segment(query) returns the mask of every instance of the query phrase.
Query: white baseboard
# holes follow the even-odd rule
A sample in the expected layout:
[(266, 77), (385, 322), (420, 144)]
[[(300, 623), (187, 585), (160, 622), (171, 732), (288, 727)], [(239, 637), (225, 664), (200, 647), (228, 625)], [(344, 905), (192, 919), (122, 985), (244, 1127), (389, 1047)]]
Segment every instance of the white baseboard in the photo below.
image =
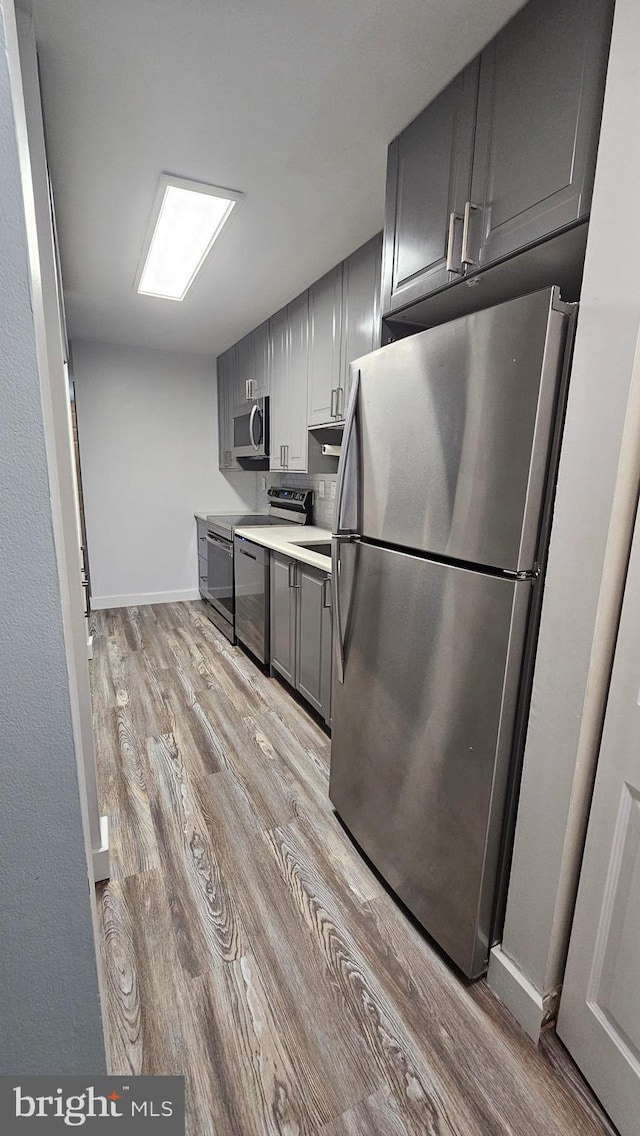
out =
[(539, 1041), (545, 1013), (543, 996), (533, 985), (498, 945), (491, 950), (487, 979), (488, 986), (506, 1006), (519, 1023), (537, 1045)]
[(104, 815), (100, 817), (101, 847), (93, 852), (92, 856), (93, 864), (93, 874), (95, 883), (108, 879), (110, 875), (109, 832), (108, 816)]
[(149, 605), (175, 602), (192, 601), (200, 598), (200, 591), (196, 588), (170, 592), (162, 592), (141, 594), (106, 596), (91, 596), (91, 608), (95, 610), (101, 609)]

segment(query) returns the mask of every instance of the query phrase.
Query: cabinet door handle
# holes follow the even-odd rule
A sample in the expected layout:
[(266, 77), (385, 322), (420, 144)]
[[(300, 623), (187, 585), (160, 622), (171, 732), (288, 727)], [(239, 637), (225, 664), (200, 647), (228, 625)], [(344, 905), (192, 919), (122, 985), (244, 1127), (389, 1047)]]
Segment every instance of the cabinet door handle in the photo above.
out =
[(344, 416), (343, 405), (344, 390), (341, 386), (336, 389), (336, 417), (341, 418)]
[(470, 252), (470, 239), (471, 217), (472, 213), (478, 212), (479, 207), (470, 201), (465, 202), (463, 226), (461, 261), (463, 267), (474, 265), (476, 262)]
[(285, 458), (284, 463), (285, 468), (288, 468), (289, 460), (289, 448), (288, 444), (285, 444), (284, 449)]
[(329, 609), (331, 608), (331, 577), (327, 575), (323, 581), (323, 607)]
[(333, 418), (337, 416), (337, 412), (336, 408), (337, 402), (337, 388), (333, 388), (331, 391), (331, 395), (330, 416)]
[(296, 568), (297, 566), (295, 561), (291, 560), (288, 565), (288, 584), (289, 588), (295, 588), (299, 586), (296, 583)]
[(279, 463), (281, 467), (284, 467), (284, 445), (281, 444), (280, 449), (280, 461)]
[(455, 260), (455, 231), (456, 223), (464, 220), (462, 214), (455, 212), (451, 212), (449, 220), (446, 267), (448, 271), (460, 274), (463, 272), (462, 263), (456, 265)]

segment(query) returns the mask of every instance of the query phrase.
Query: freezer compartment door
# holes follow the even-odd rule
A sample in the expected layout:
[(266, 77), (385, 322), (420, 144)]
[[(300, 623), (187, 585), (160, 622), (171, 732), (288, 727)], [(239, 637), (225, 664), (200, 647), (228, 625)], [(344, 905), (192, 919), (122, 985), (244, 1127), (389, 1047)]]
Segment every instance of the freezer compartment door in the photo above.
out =
[(527, 617), (533, 585), (530, 581), (516, 581), (437, 563), (420, 557), (356, 542), (344, 559), (340, 586), (347, 594), (343, 604), (343, 682), (334, 683), (330, 797), (341, 819), (390, 885), (437, 942), (470, 978), (486, 970)]
[(461, 561), (516, 571), (531, 570), (536, 560), (555, 406), (567, 337), (568, 317), (551, 288), (413, 335), (358, 360), (353, 366), (360, 376), (351, 450), (358, 449), (359, 525), (350, 527), (367, 538)]

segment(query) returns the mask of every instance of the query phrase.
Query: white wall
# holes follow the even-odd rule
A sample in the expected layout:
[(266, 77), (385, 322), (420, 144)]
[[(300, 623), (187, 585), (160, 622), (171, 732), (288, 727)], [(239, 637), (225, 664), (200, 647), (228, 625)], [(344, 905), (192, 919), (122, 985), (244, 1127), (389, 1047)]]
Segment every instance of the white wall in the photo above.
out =
[[(506, 916), (502, 947), (492, 955), (488, 981), (534, 1038), (538, 1035), (544, 999), (561, 983), (597, 753), (634, 510), (627, 508), (627, 529), (621, 533), (619, 519), (626, 509), (615, 497), (640, 318), (640, 226), (637, 222), (637, 187), (640, 183), (640, 134), (637, 128), (637, 109), (640, 104), (640, 6), (637, 0), (617, 0), (582, 294), (559, 477)], [(614, 505), (618, 515), (614, 540), (609, 538)]]
[(222, 474), (218, 469), (218, 440), (215, 360), (209, 357), (77, 340), (72, 346), (93, 607), (107, 607), (197, 598), (198, 590), (194, 510), (228, 512), (255, 508), (256, 475), (245, 472)]
[[(61, 529), (55, 513), (59, 487), (53, 482), (47, 460), (48, 433), (38, 363), (35, 319), (41, 319), (40, 280), (30, 278), (31, 238), (34, 226), (33, 200), (24, 205), (17, 133), (25, 150), (25, 131), (15, 19), (12, 0), (0, 0), (0, 495), (4, 533), (0, 542), (0, 578), (2, 582), (2, 619), (0, 625), (0, 763), (2, 814), (0, 829), (0, 919), (2, 943), (0, 958), (0, 1074), (96, 1074), (106, 1071), (87, 852), (73, 724), (59, 567), (63, 559), (55, 545)], [(25, 210), (29, 213), (30, 238), (28, 243)]]

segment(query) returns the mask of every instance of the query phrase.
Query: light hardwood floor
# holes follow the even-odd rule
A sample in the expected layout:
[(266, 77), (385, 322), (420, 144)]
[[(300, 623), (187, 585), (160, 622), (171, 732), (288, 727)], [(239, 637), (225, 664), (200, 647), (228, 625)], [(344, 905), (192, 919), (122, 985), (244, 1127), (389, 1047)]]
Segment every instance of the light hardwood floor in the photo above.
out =
[(466, 985), (401, 910), (351, 844), (328, 802), (329, 738), (278, 681), (267, 678), (240, 649), (232, 648), (211, 624), (200, 602), (124, 609), (94, 614), (95, 652), (92, 677), (102, 807), (111, 817), (112, 879), (98, 888), (112, 1073), (183, 1073), (187, 1076), (188, 1136), (559, 1136), (602, 1136), (609, 1128), (554, 1037), (537, 1050), (482, 984)]

